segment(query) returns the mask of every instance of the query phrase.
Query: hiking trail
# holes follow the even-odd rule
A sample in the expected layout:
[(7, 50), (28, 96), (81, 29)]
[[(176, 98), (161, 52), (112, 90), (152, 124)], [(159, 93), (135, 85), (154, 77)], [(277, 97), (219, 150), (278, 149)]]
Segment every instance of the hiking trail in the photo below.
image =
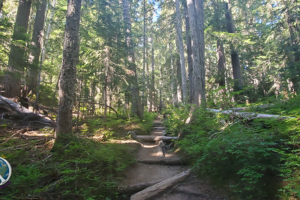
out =
[(137, 155), (137, 163), (132, 166), (125, 174), (125, 178), (121, 184), (121, 190), (126, 191), (125, 193), (129, 194), (130, 200), (145, 200), (147, 199), (160, 200), (224, 200), (226, 195), (221, 195), (206, 181), (198, 179), (195, 174), (192, 173), (188, 166), (185, 165), (180, 156), (173, 152), (172, 149), (173, 143), (169, 139), (169, 137), (166, 133), (166, 128), (162, 125), (162, 121), (158, 119), (154, 121), (153, 130), (149, 136), (141, 136), (133, 134), (132, 137), (138, 141), (140, 145)]

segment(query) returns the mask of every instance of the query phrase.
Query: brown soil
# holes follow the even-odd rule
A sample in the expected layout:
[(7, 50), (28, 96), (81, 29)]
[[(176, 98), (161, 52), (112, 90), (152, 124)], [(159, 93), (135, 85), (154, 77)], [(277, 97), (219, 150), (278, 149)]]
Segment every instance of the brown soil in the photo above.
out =
[[(180, 183), (175, 185), (153, 199), (156, 200), (222, 200), (229, 199), (219, 191), (216, 191), (210, 184), (203, 180), (200, 180), (193, 174), (184, 181)], [(147, 182), (163, 180), (167, 179), (189, 169), (189, 167), (180, 165), (172, 166), (156, 164), (150, 164), (136, 163), (126, 172), (124, 180), (120, 186), (124, 187)], [(158, 143), (140, 142), (140, 148), (137, 155), (137, 160), (154, 159), (160, 160), (164, 158), (178, 158), (179, 156), (166, 148), (167, 147), (161, 147)], [(162, 131), (155, 128), (151, 135), (159, 136), (163, 135)], [(158, 119), (153, 123), (157, 124), (161, 123)]]

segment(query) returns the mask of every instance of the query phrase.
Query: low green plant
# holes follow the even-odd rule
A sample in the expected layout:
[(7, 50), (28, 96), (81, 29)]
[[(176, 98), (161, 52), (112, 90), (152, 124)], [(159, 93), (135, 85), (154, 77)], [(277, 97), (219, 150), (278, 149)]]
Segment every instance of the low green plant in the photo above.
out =
[(167, 112), (171, 113), (166, 123), (171, 131), (183, 131), (183, 139), (177, 142), (178, 147), (185, 156), (190, 162), (198, 174), (203, 177), (209, 178), (217, 184), (219, 183), (229, 188), (233, 194), (245, 199), (261, 199), (265, 198), (269, 199), (284, 198), (300, 198), (300, 186), (299, 172), (300, 166), (299, 151), (298, 147), (300, 139), (300, 122), (295, 118), (285, 120), (269, 119), (262, 119), (248, 120), (236, 118), (236, 117), (210, 113), (200, 109), (194, 112), (192, 122), (187, 125), (181, 123), (187, 118), (187, 111), (182, 112), (180, 108), (173, 108)]
[[(131, 163), (135, 162), (132, 155), (132, 149), (125, 144), (101, 143), (86, 139), (73, 138), (67, 145), (61, 147), (58, 143), (56, 147), (57, 151), (53, 152), (52, 156), (45, 161), (41, 161), (29, 164), (30, 157), (20, 152), (16, 155), (9, 154), (7, 158), (13, 166), (13, 175), (11, 179), (11, 184), (4, 190), (0, 191), (1, 198), (8, 199), (33, 197), (50, 195), (53, 198), (58, 198), (58, 196), (62, 196), (66, 199), (118, 199), (119, 195), (116, 188), (117, 184), (121, 179), (122, 173)], [(26, 160), (19, 159), (21, 155), (27, 158)]]

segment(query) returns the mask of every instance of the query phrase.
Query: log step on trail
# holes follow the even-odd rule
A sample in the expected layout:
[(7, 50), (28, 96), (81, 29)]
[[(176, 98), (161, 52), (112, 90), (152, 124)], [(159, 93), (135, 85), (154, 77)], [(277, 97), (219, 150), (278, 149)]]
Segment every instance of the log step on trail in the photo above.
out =
[(173, 140), (178, 140), (178, 137), (161, 136), (156, 136), (146, 135), (137, 135), (136, 138), (133, 139), (139, 139), (143, 141), (152, 142), (160, 141), (160, 140), (169, 142)]
[(179, 158), (169, 158), (171, 159), (166, 158), (163, 158), (159, 159), (139, 159), (138, 161), (139, 163), (150, 164), (154, 164), (171, 165), (185, 165), (186, 163), (185, 161)]
[(187, 170), (173, 177), (167, 179), (149, 187), (131, 196), (130, 200), (146, 200), (150, 199), (159, 194), (160, 194), (175, 184), (180, 182), (184, 180), (190, 173), (190, 170)]

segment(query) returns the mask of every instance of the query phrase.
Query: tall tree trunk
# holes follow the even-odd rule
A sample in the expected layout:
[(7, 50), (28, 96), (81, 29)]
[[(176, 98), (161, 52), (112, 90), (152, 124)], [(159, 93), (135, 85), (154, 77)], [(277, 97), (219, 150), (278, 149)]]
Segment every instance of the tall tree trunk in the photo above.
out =
[(146, 89), (145, 84), (145, 61), (146, 57), (145, 56), (146, 40), (146, 0), (144, 0), (143, 3), (144, 3), (143, 8), (144, 19), (143, 20), (144, 24), (143, 31), (143, 84), (142, 101), (142, 107), (144, 111), (145, 103), (146, 103), (145, 98), (145, 93)]
[(288, 26), (290, 37), (290, 48), (289, 52), (290, 58), (290, 75), (291, 80), (293, 83), (293, 87), (294, 91), (298, 91), (300, 87), (299, 83), (299, 79), (297, 75), (299, 75), (299, 67), (297, 67), (298, 64), (300, 60), (300, 55), (299, 46), (296, 39), (295, 32), (297, 32), (297, 30), (294, 24), (296, 24), (296, 21), (292, 12), (292, 10), (290, 7), (292, 3), (293, 6), (294, 2), (295, 1), (293, 1), (289, 2), (290, 5), (287, 4), (289, 3), (285, 3), (286, 13), (286, 21)]
[[(149, 70), (148, 55), (148, 49), (146, 46), (146, 75), (147, 79), (146, 77), (147, 81), (147, 107), (149, 112), (150, 110), (150, 90), (151, 92), (150, 87), (150, 83), (149, 79), (150, 81), (149, 74)], [(148, 42), (148, 37), (146, 37), (146, 41)]]
[(107, 98), (108, 94), (107, 96), (108, 81), (108, 77), (109, 63), (109, 49), (107, 46), (105, 50), (106, 52), (106, 57), (105, 61), (106, 59), (105, 70), (105, 76), (104, 91), (103, 89), (104, 93), (104, 116), (103, 118), (105, 123), (107, 120)]
[(173, 60), (172, 45), (173, 44), (170, 44), (170, 48), (171, 60), (171, 90), (172, 94), (171, 92), (172, 96), (172, 105), (175, 106), (175, 96), (174, 92), (175, 88), (174, 89), (175, 83), (174, 84), (175, 78), (174, 71)]
[[(234, 91), (239, 91), (243, 89), (242, 78), (240, 64), (239, 55), (234, 46), (232, 44), (230, 45), (231, 51), (231, 58), (233, 71), (234, 83)], [(226, 15), (225, 13), (226, 19), (226, 24), (228, 33), (235, 33), (235, 29), (233, 20), (231, 12), (230, 4), (229, 3), (225, 3)]]
[(152, 75), (151, 86), (151, 95), (150, 108), (150, 112), (154, 111), (153, 110), (153, 107), (155, 107), (155, 84), (154, 80), (155, 82), (154, 71), (154, 52), (153, 39), (153, 35), (151, 38), (152, 51), (151, 54), (152, 54), (151, 59), (152, 60), (151, 63), (152, 63), (151, 66)]
[(132, 38), (131, 31), (131, 20), (130, 15), (129, 4), (128, 0), (122, 0), (123, 4), (123, 14), (125, 25), (125, 32), (126, 42), (128, 54), (128, 66), (132, 73), (128, 75), (129, 77), (129, 82), (131, 85), (132, 105), (132, 113), (137, 115), (139, 118), (143, 118), (143, 114), (141, 102), (140, 101), (138, 84), (137, 80), (136, 67), (134, 53)]
[(5, 91), (4, 95), (7, 97), (11, 97), (20, 96), (21, 80), (23, 69), (24, 62), (25, 46), (16, 41), (26, 41), (27, 35), (28, 24), (30, 12), (31, 4), (31, 0), (19, 0), (19, 4), (17, 14), (14, 30), (9, 58), (8, 68), (4, 80), (4, 87)]
[(219, 38), (217, 41), (217, 51), (218, 67), (218, 80), (219, 86), (225, 86), (225, 61), (224, 50), (223, 43)]
[(186, 82), (187, 84), (186, 77), (185, 63), (184, 50), (183, 40), (182, 31), (181, 16), (180, 11), (179, 0), (176, 0), (176, 15), (177, 21), (176, 19), (178, 42), (180, 57), (181, 71), (182, 89), (182, 94), (183, 102), (186, 102), (187, 100), (187, 87)]
[(177, 85), (176, 83), (177, 87), (177, 102), (181, 103), (183, 100), (183, 93), (182, 82), (181, 77), (182, 79), (181, 70), (181, 66), (180, 59), (175, 59), (177, 60), (176, 64), (177, 68), (177, 77), (176, 75)]
[(69, 0), (68, 5), (66, 20), (65, 32), (64, 41), (64, 45), (61, 74), (59, 84), (59, 102), (57, 123), (57, 127), (58, 139), (61, 134), (68, 134), (72, 133), (72, 117), (73, 97), (75, 92), (76, 72), (76, 65), (78, 60), (79, 52), (79, 28), (81, 5), (81, 0)]
[(186, 31), (186, 38), (187, 52), (188, 68), (189, 86), (189, 103), (192, 103), (193, 95), (193, 83), (192, 78), (193, 70), (192, 55), (191, 42), (190, 27), (189, 23), (188, 12), (187, 5), (185, 5), (185, 13)]
[(44, 29), (45, 14), (46, 10), (47, 0), (41, 0), (36, 7), (37, 8), (34, 26), (30, 48), (31, 48), (28, 61), (29, 63), (30, 76), (29, 77), (29, 86), (28, 91), (32, 90), (34, 95), (35, 94), (36, 94), (37, 83), (38, 73), (38, 69), (40, 57), (41, 49), (43, 45)]
[(38, 71), (38, 75), (36, 91), (36, 99), (35, 106), (36, 108), (39, 98), (39, 89), (41, 76), (41, 72), (44, 60), (45, 60), (46, 52), (46, 48), (48, 44), (49, 39), (51, 30), (51, 25), (54, 15), (55, 8), (56, 4), (56, 0), (53, 1), (53, 6), (49, 22), (47, 29), (46, 36), (44, 42), (44, 43), (41, 54), (39, 62)]
[[(198, 106), (203, 105), (201, 106), (205, 106), (206, 99), (205, 98), (205, 90), (202, 89), (206, 86), (202, 84), (205, 82), (205, 75), (206, 74), (202, 73), (201, 74), (204, 63), (204, 49), (201, 49), (201, 55), (202, 57), (200, 59), (200, 48), (199, 44), (200, 44), (198, 37), (197, 28), (196, 17), (197, 19), (195, 7), (193, 3), (193, 0), (187, 0), (188, 11), (190, 28), (191, 32), (191, 37), (192, 41), (191, 42), (192, 46), (193, 62), (193, 101), (192, 103), (197, 105)], [(203, 34), (204, 30), (200, 30), (201, 34)], [(204, 44), (203, 42), (201, 48), (204, 48)], [(198, 15), (204, 15), (202, 14), (204, 13), (200, 14)], [(203, 5), (202, 8), (203, 10)]]

